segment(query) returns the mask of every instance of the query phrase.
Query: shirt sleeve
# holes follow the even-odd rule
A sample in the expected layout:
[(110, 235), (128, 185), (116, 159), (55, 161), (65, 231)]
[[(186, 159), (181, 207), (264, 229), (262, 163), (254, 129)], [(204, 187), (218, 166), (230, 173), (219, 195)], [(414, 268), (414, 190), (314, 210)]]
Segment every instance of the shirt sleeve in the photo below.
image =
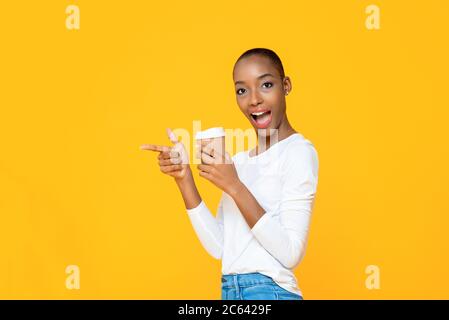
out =
[(209, 254), (216, 259), (221, 259), (223, 250), (223, 196), (219, 203), (216, 217), (214, 217), (206, 205), (203, 201), (196, 207), (191, 209), (187, 209), (188, 216), (197, 235), (202, 245)]
[(264, 248), (282, 264), (286, 268), (292, 269), (298, 265), (302, 259), (305, 251), (308, 234), (311, 215), (315, 197), (318, 180), (318, 157), (315, 148), (311, 145), (304, 145), (289, 153), (281, 172), (282, 182), (282, 193), (280, 205), (277, 212), (266, 212), (256, 223), (251, 230), (254, 235)]

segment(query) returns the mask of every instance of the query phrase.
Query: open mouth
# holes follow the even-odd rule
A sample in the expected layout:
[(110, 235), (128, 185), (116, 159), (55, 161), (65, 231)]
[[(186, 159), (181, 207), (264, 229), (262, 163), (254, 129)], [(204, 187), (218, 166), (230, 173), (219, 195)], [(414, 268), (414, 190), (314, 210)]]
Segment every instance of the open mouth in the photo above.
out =
[(251, 119), (252, 117), (254, 124), (259, 128), (263, 128), (261, 129), (268, 127), (271, 122), (272, 118), (271, 112), (269, 109), (268, 111), (256, 112), (251, 113)]

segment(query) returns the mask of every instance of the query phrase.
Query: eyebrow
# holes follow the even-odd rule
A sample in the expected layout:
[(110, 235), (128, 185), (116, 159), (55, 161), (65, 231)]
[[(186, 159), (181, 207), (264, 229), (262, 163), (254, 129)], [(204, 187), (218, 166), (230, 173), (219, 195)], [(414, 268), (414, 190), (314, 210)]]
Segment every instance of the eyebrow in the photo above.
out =
[[(258, 80), (264, 78), (264, 77), (268, 77), (269, 76), (274, 77), (273, 75), (269, 73), (264, 73), (266, 74), (263, 74), (257, 77)], [(236, 85), (240, 83), (244, 83), (244, 81), (236, 81), (235, 84)]]

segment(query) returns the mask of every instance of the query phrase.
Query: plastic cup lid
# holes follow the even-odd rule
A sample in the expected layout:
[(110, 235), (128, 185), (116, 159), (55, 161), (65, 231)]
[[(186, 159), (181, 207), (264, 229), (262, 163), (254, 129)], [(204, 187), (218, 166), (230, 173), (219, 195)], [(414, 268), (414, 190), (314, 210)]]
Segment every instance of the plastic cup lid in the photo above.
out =
[(224, 127), (214, 127), (206, 130), (197, 132), (195, 136), (195, 140), (208, 139), (220, 137), (224, 137), (225, 136), (225, 132), (223, 128)]

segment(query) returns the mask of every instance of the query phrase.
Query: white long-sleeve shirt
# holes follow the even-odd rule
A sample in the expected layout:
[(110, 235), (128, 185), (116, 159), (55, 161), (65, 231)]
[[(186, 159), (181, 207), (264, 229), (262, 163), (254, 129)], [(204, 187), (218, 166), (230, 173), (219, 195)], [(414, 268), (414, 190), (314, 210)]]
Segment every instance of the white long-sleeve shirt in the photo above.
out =
[(222, 275), (257, 272), (269, 276), (281, 287), (291, 292), (301, 295), (293, 270), (301, 261), (305, 251), (308, 235), (310, 221), (318, 180), (318, 156), (313, 144), (299, 133), (295, 133), (278, 142), (259, 155), (251, 156), (247, 150), (232, 156), (239, 178), (254, 196), (265, 212), (251, 229), (232, 198), (223, 191), (215, 218), (203, 201), (195, 208), (187, 209), (188, 216), (200, 241), (208, 253), (216, 259), (222, 259)]

